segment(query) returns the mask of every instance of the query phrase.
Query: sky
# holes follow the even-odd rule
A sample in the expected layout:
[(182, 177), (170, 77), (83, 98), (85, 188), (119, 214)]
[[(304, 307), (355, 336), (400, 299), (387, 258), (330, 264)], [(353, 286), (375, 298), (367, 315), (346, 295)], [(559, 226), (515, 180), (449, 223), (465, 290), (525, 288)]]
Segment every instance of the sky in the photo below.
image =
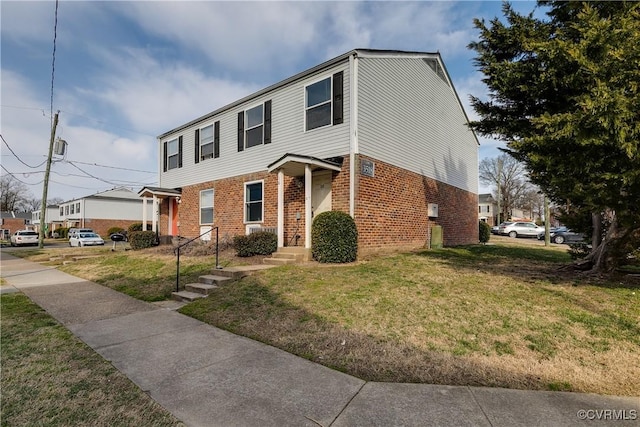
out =
[[(53, 114), (60, 111), (56, 136), (68, 142), (66, 156), (54, 156), (47, 199), (58, 198), (66, 201), (123, 186), (138, 192), (142, 187), (158, 185), (158, 135), (313, 66), (357, 48), (432, 52), (439, 51), (470, 119), (478, 118), (469, 104), (469, 94), (485, 98), (487, 92), (473, 63), (474, 53), (466, 48), (478, 35), (472, 19), (501, 17), (502, 2), (463, 1), (415, 2), (333, 2), (101, 1), (60, 1), (56, 13), (56, 1), (0, 1), (1, 26), (0, 125), (1, 175), (9, 173), (26, 185), (33, 196), (41, 199)], [(480, 138), (479, 159), (498, 156), (501, 142)], [(526, 14), (536, 9), (533, 1), (514, 2), (515, 10)]]

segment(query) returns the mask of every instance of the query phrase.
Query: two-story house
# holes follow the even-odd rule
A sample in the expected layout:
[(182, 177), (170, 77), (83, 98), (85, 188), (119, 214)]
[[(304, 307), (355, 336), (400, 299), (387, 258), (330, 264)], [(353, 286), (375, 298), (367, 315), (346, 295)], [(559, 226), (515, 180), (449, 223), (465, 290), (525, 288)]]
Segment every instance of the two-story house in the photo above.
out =
[(477, 243), (478, 140), (467, 125), (468, 120), (439, 53), (429, 53), (356, 49), (309, 69), (169, 131), (159, 136), (159, 188), (142, 188), (139, 194), (146, 199), (152, 198), (160, 216), (152, 221), (162, 235), (194, 237), (216, 226), (223, 237), (248, 233), (257, 228), (276, 229), (279, 247), (299, 245), (309, 249), (311, 245), (311, 224), (314, 216), (326, 210), (342, 210), (353, 217), (359, 231), (359, 251), (388, 247), (418, 247), (426, 245), (431, 225), (442, 225), (444, 245)]
[(41, 222), (41, 211), (39, 210), (32, 212), (32, 223), (36, 231), (40, 231), (41, 224), (44, 224), (46, 235), (49, 236), (53, 233), (59, 228), (63, 226), (63, 222), (60, 220), (59, 209), (59, 205), (48, 205), (45, 210), (45, 220)]
[(146, 210), (146, 204), (142, 205), (137, 193), (123, 187), (121, 187), (66, 201), (58, 205), (58, 221), (64, 227), (90, 228), (106, 238), (108, 228), (119, 227), (126, 229), (132, 224), (142, 222), (143, 218), (150, 221), (153, 213), (150, 207)]
[(487, 222), (491, 226), (497, 225), (497, 218), (498, 208), (496, 199), (489, 193), (485, 193), (483, 194), (479, 194), (478, 199), (478, 218), (480, 221)]

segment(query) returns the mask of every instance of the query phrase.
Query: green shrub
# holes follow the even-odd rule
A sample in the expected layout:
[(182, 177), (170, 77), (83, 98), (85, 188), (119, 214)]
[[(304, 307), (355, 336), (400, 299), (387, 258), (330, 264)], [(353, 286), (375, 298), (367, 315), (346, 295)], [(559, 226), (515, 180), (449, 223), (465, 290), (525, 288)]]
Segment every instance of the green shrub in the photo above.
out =
[(269, 255), (277, 250), (277, 236), (275, 233), (263, 231), (258, 232), (254, 232), (248, 236), (250, 241), (251, 246), (253, 251), (256, 255)]
[(115, 233), (124, 234), (125, 234), (125, 230), (121, 227), (112, 227), (108, 229), (107, 234), (109, 236)]
[(135, 232), (142, 231), (143, 229), (142, 223), (133, 223), (128, 227), (128, 231), (131, 232)]
[(277, 234), (270, 232), (261, 231), (246, 235), (238, 235), (234, 237), (233, 242), (234, 247), (238, 256), (243, 257), (248, 257), (256, 255), (269, 255), (277, 250)]
[(132, 249), (136, 250), (148, 248), (157, 245), (157, 240), (155, 232), (151, 231), (136, 231), (129, 233), (128, 240)]
[(351, 216), (343, 212), (337, 211), (329, 211), (318, 214), (315, 218), (312, 225), (312, 252), (313, 258), (322, 263), (343, 263), (355, 261), (357, 257), (357, 242), (358, 234), (355, 222)]
[(69, 228), (63, 227), (61, 227), (54, 230), (54, 233), (58, 233), (58, 237), (66, 239), (68, 236), (68, 234)]
[(488, 242), (489, 242), (491, 235), (491, 228), (489, 224), (485, 222), (481, 221), (479, 223), (479, 241), (484, 244)]

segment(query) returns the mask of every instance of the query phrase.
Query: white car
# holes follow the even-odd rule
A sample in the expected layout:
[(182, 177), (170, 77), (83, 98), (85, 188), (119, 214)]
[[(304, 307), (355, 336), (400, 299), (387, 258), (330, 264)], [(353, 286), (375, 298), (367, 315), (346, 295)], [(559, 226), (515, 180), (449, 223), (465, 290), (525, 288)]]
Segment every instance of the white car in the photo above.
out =
[(499, 229), (499, 233), (502, 235), (507, 235), (512, 238), (519, 237), (537, 237), (539, 233), (544, 232), (544, 227), (537, 226), (535, 223), (529, 222), (514, 222), (506, 225), (502, 224)]
[(104, 245), (105, 243), (101, 237), (95, 233), (89, 232), (76, 232), (73, 236), (69, 237), (69, 245), (73, 247), (93, 246)]
[(39, 235), (37, 232), (29, 230), (19, 230), (14, 233), (10, 238), (10, 242), (11, 246), (34, 245), (38, 246), (39, 242)]

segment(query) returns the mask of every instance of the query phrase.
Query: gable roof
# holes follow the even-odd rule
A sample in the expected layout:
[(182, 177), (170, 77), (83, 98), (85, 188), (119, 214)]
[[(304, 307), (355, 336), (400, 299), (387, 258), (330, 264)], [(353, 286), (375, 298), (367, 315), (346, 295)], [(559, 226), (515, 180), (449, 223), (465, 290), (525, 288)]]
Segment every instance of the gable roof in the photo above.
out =
[(63, 205), (81, 200), (90, 199), (124, 199), (139, 200), (138, 194), (125, 187), (118, 187), (112, 189), (101, 192), (96, 193), (86, 196), (68, 200), (59, 205)]
[[(373, 56), (396, 57), (412, 57), (433, 58), (440, 66), (435, 66), (430, 64), (436, 73), (447, 82), (454, 91), (449, 75), (441, 59), (439, 52), (424, 52), (389, 50), (362, 49), (355, 49), (350, 51), (297, 74), (231, 103), (162, 134), (156, 138), (161, 139), (173, 133), (178, 132), (195, 124), (209, 119), (227, 110), (231, 109), (252, 99), (291, 83), (304, 78), (319, 71), (333, 66), (348, 60), (349, 56), (373, 57)], [(463, 113), (465, 108), (460, 103)]]
[(479, 194), (478, 197), (479, 203), (495, 203), (495, 199), (493, 198), (492, 194), (488, 193), (483, 193), (485, 194)]

